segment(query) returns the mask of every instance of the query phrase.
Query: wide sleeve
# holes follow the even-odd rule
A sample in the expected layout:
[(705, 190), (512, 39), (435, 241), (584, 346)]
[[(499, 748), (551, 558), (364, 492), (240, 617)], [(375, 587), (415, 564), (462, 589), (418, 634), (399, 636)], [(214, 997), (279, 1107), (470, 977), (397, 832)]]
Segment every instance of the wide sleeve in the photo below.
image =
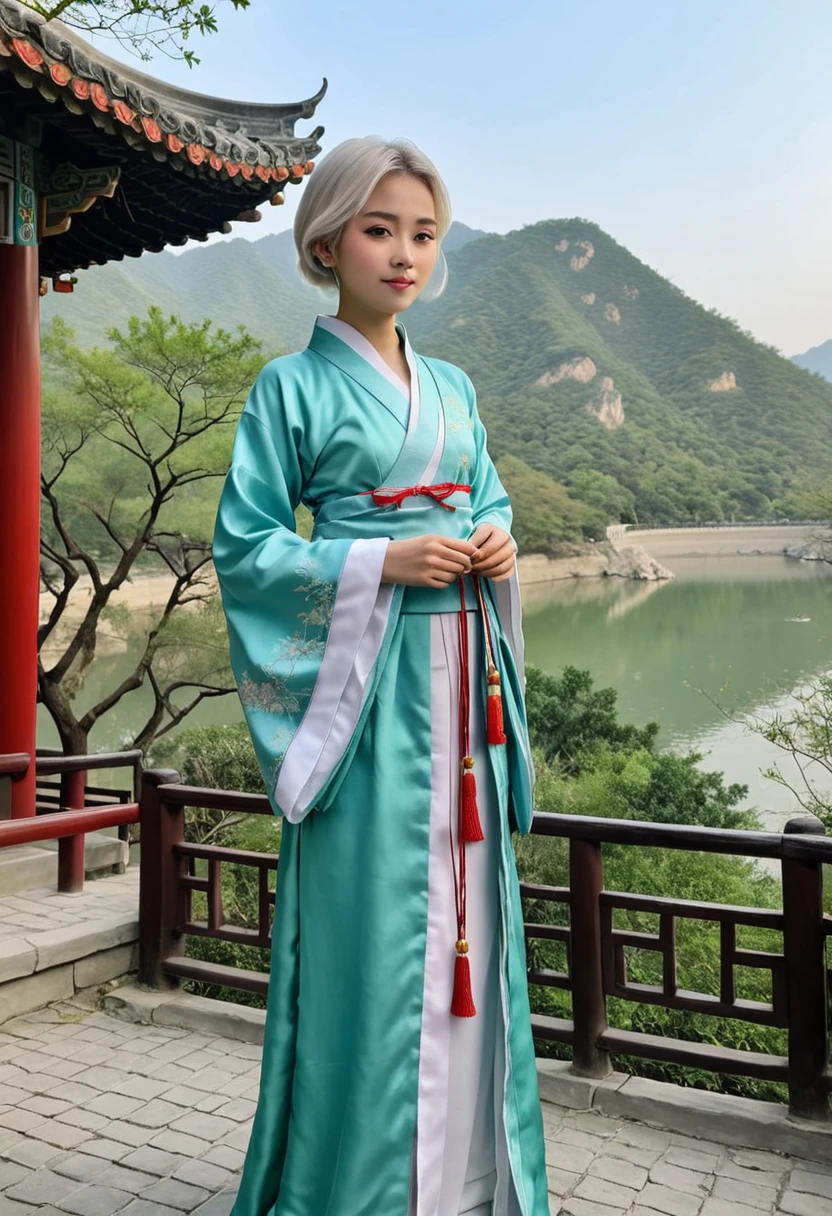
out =
[(265, 367), (252, 388), (236, 432), (230, 468), (220, 498), (214, 533), (213, 556), (229, 632), (231, 666), (273, 810), (298, 823), (322, 798), (341, 766), (362, 714), (389, 623), (392, 585), (380, 582), (388, 537), (305, 540), (296, 534), (294, 512), (303, 497), (310, 454), (303, 452), (305, 402), (281, 371), (279, 358)]

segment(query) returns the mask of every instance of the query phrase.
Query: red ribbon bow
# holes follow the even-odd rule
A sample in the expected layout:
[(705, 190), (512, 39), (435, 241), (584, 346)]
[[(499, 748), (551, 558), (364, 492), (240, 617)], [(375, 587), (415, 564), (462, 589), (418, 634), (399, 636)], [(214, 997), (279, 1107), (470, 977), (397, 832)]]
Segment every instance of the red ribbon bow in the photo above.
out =
[(400, 507), (404, 499), (411, 496), (422, 495), (429, 496), (441, 506), (450, 511), (455, 511), (456, 507), (442, 501), (456, 491), (470, 492), (472, 486), (455, 483), (446, 482), (428, 486), (419, 485), (393, 490), (371, 490), (359, 492), (363, 494), (371, 494), (375, 504), (379, 506), (386, 506), (393, 505)]

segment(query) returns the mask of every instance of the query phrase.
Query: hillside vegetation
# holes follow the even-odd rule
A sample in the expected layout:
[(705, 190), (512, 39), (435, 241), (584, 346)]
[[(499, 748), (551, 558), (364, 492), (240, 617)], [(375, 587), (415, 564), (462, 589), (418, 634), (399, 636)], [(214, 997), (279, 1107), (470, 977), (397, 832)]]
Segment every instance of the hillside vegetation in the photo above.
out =
[[(440, 300), (417, 304), (404, 317), (416, 349), (459, 363), (474, 379), (491, 449), (519, 506), (528, 543), (554, 553), (558, 541), (596, 535), (606, 522), (620, 520), (647, 524), (779, 517), (795, 510), (791, 496), (807, 482), (832, 475), (832, 386), (756, 340), (730, 320), (700, 306), (590, 222), (574, 219), (545, 221), (502, 236), (481, 234), (456, 223), (445, 241), (451, 282)], [(102, 341), (108, 328), (154, 303), (193, 322), (207, 316), (230, 330), (241, 324), (264, 343), (265, 352), (303, 348), (317, 312), (334, 312), (335, 299), (303, 284), (295, 272), (291, 232), (252, 242), (239, 239), (178, 255), (162, 254), (91, 270), (80, 276), (75, 296), (49, 296), (44, 301), (44, 318), (62, 314), (84, 345)], [(533, 513), (538, 510), (552, 525), (543, 527)]]
[(503, 236), (489, 236), (467, 245), (450, 259), (454, 285), (440, 301), (413, 309), (409, 329), (418, 346), (463, 365), (475, 381), (494, 454), (509, 453), (567, 486), (575, 497), (608, 510), (609, 517), (649, 523), (769, 517), (788, 509), (784, 500), (803, 480), (832, 470), (832, 386), (802, 369), (716, 313), (703, 308), (589, 222), (546, 221)]

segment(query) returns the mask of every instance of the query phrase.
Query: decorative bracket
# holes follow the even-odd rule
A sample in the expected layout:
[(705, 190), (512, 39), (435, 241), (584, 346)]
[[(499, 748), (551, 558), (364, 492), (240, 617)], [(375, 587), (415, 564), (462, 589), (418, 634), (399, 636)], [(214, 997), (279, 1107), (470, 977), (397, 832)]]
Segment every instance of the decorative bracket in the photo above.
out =
[(70, 163), (64, 163), (53, 170), (43, 187), (40, 202), (40, 238), (63, 234), (69, 229), (72, 215), (87, 211), (100, 197), (113, 198), (122, 170), (116, 166), (104, 166), (87, 170), (78, 168)]

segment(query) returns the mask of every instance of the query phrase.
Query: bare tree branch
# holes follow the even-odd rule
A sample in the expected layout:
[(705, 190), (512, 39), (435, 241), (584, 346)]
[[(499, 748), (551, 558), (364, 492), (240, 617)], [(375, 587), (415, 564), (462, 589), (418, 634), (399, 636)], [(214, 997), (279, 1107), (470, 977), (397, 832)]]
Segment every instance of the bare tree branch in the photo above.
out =
[(777, 763), (763, 771), (763, 775), (791, 792), (800, 806), (832, 827), (832, 793), (823, 793), (809, 771), (813, 766), (832, 777), (832, 676), (822, 676), (792, 694), (796, 707), (779, 713), (769, 721), (754, 714), (738, 718), (705, 690), (697, 689), (727, 720), (744, 725), (746, 729), (764, 739), (786, 755), (791, 757), (799, 775), (797, 786), (788, 780)]

